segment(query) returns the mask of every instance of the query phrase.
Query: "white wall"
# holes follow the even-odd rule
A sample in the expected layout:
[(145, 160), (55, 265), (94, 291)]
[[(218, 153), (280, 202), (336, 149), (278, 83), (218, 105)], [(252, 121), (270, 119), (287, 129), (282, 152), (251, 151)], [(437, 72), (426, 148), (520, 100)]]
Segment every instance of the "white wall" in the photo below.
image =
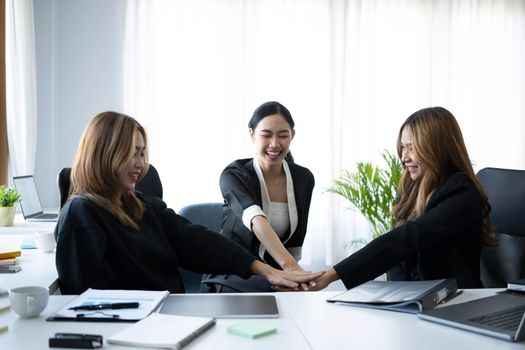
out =
[(37, 77), (38, 117), (37, 159), (35, 167), (35, 176), (42, 203), (46, 207), (58, 207), (56, 176), (59, 170), (66, 166), (71, 166), (79, 139), (85, 126), (94, 115), (105, 110), (122, 110), (122, 58), (124, 35), (125, 0), (34, 0)]

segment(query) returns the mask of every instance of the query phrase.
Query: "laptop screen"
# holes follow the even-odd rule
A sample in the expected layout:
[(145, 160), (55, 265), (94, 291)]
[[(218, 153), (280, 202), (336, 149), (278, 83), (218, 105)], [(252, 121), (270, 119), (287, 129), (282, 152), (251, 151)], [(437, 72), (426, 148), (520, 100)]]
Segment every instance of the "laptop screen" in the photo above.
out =
[(29, 217), (36, 214), (42, 213), (42, 209), (33, 176), (31, 175), (26, 176), (14, 177), (13, 180), (15, 186), (21, 195), (22, 199), (20, 204), (24, 217)]

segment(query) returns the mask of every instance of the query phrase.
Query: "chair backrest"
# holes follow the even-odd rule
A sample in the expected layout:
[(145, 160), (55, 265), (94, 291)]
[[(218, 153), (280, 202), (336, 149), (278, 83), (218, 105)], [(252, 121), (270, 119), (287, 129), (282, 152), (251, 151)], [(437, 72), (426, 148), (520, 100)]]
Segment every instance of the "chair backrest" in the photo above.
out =
[[(141, 192), (147, 195), (154, 196), (158, 197), (162, 199), (163, 195), (163, 190), (162, 183), (159, 176), (158, 172), (154, 166), (150, 164), (147, 172), (144, 176), (136, 185), (136, 190)], [(69, 196), (70, 184), (71, 168), (67, 167), (61, 170), (58, 175), (57, 180), (59, 191), (60, 205), (60, 209), (64, 206)]]
[(508, 281), (525, 277), (525, 170), (518, 170), (491, 168), (484, 168), (478, 172), (477, 176), (481, 183), (488, 197), (491, 208), (491, 221), (499, 240), (498, 247), (483, 247), (481, 261), (481, 278), (485, 287), (506, 287)]
[(222, 209), (223, 203), (200, 203), (198, 204), (194, 204), (183, 207), (179, 212), (179, 214), (187, 219), (192, 223), (202, 225), (213, 231), (220, 232), (222, 226), (223, 214)]
[[(194, 224), (198, 224), (204, 226), (213, 231), (220, 232), (222, 225), (223, 214), (222, 213), (222, 203), (200, 203), (186, 206), (179, 211), (179, 215), (184, 217)], [(187, 293), (199, 293), (201, 290), (201, 284), (202, 274), (191, 271), (181, 268), (179, 268), (184, 285)]]

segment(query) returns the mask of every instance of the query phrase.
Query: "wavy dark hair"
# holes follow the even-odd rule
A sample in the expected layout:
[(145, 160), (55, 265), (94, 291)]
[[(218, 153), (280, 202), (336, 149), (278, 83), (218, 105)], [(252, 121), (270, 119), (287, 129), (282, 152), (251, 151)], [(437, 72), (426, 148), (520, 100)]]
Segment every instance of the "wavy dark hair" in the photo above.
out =
[(440, 184), (444, 177), (456, 171), (462, 171), (472, 180), (478, 193), (483, 216), (482, 239), (484, 244), (491, 246), (496, 244), (497, 240), (493, 232), (489, 216), (491, 209), (485, 191), (474, 173), (459, 125), (453, 114), (443, 107), (432, 107), (420, 110), (410, 115), (400, 128), (397, 143), (398, 157), (402, 158), (401, 136), (404, 129), (408, 126), (412, 132), (414, 152), (426, 170), (418, 181), (413, 181), (406, 170), (402, 174), (399, 185), (399, 200), (394, 209), (396, 220), (396, 226), (415, 219), (424, 213), (428, 202), (434, 192)]
[(126, 115), (115, 112), (108, 111), (99, 114), (93, 118), (86, 128), (81, 138), (72, 169), (71, 178), (71, 188), (70, 195), (88, 198), (107, 210), (123, 224), (138, 230), (137, 222), (143, 217), (143, 209), (142, 202), (135, 196), (134, 192), (128, 192), (118, 178), (118, 170), (133, 157), (135, 150), (135, 135), (137, 131), (143, 136), (145, 145), (145, 165), (142, 170), (139, 179), (148, 171), (147, 139), (145, 130), (136, 120)]

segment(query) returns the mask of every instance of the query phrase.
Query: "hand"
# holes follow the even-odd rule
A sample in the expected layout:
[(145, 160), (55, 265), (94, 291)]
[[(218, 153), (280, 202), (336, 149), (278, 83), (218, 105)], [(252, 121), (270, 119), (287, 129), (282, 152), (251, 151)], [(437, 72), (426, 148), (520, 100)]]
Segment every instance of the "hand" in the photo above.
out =
[(301, 269), (296, 271), (284, 271), (278, 270), (255, 259), (251, 266), (252, 273), (265, 277), (275, 290), (309, 290), (317, 285), (315, 283), (311, 284), (314, 280), (320, 277), (325, 271), (315, 272), (306, 272)]
[[(288, 263), (282, 266), (281, 266), (284, 271), (289, 272), (304, 272), (304, 269), (294, 260), (293, 260)], [(301, 283), (298, 290), (302, 290), (306, 291), (310, 289), (310, 288), (314, 288), (316, 284), (314, 281), (309, 281), (306, 283)], [(275, 285), (274, 289), (280, 291), (286, 291), (276, 286)]]
[(320, 290), (325, 288), (331, 283), (339, 279), (340, 279), (337, 273), (334, 268), (332, 268), (324, 272), (320, 277), (313, 281), (311, 282), (315, 282), (315, 285), (310, 289), (315, 290)]

